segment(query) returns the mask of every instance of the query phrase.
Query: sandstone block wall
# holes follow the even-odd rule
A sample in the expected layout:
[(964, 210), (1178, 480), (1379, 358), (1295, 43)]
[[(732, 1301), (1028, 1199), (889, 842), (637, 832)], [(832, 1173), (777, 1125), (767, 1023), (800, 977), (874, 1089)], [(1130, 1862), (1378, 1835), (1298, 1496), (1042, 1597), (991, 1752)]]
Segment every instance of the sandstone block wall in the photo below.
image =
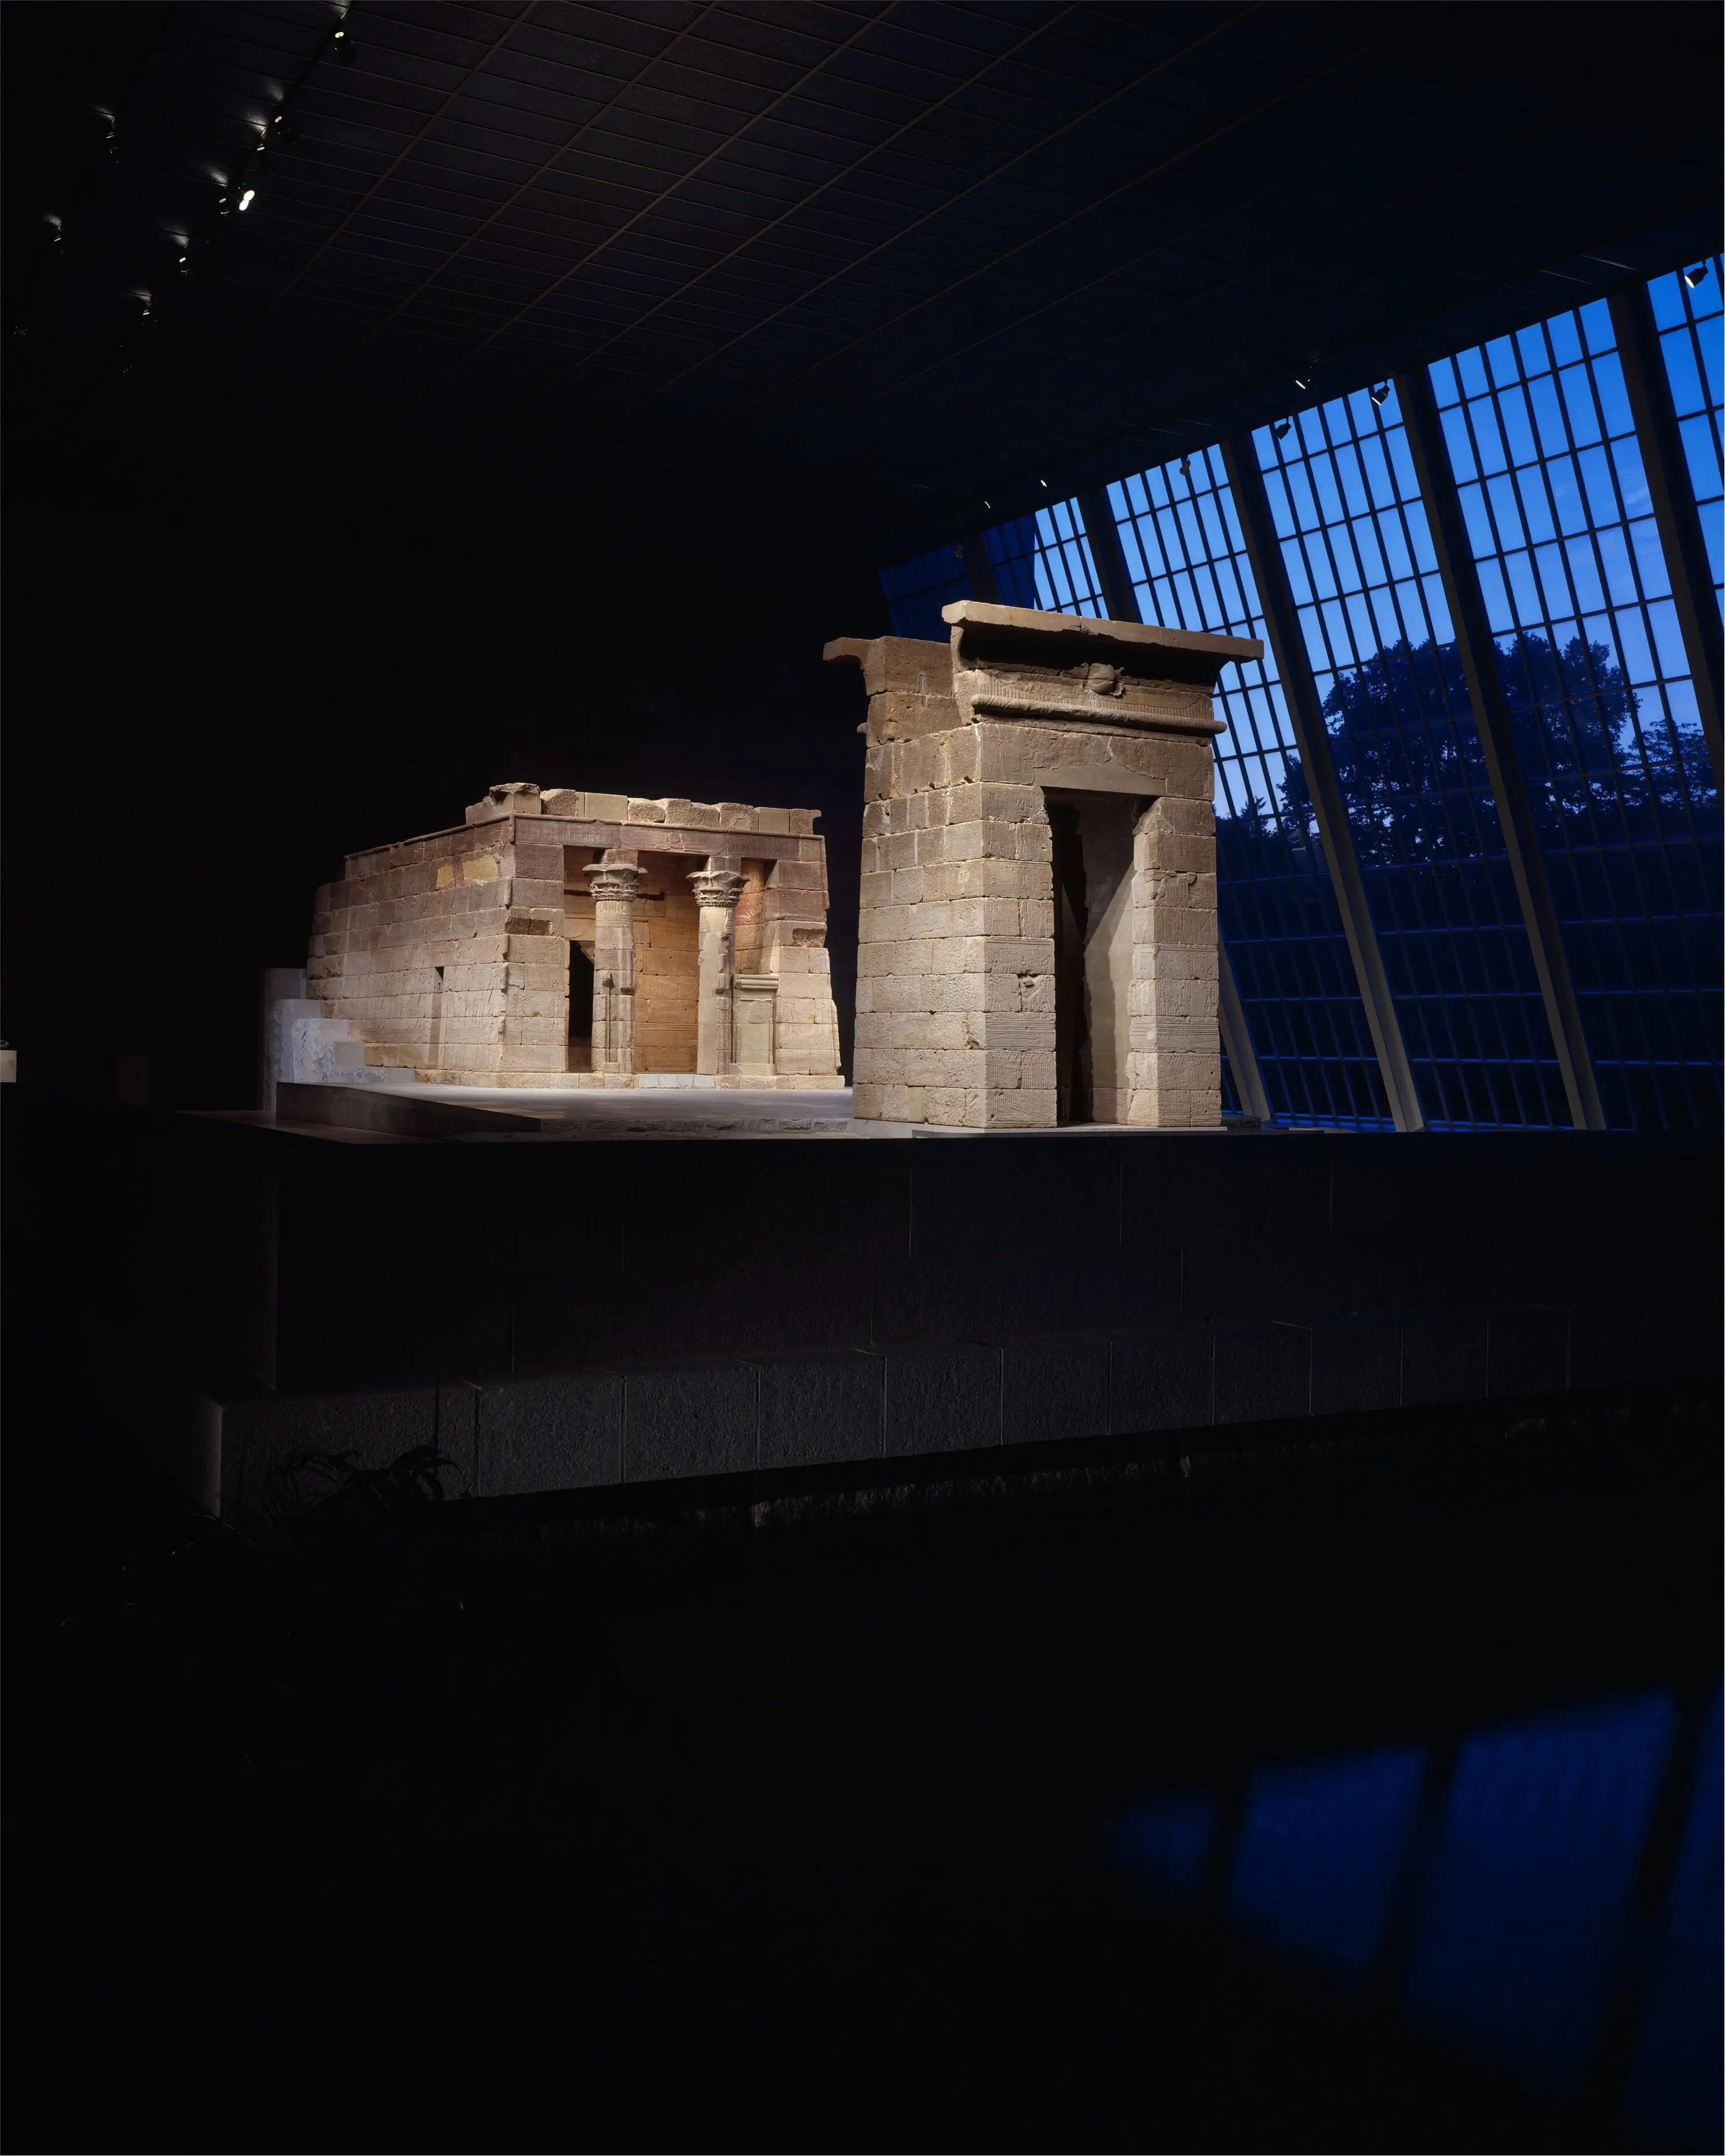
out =
[[(1100, 805), (1089, 815), (1090, 931), (1081, 969), (1088, 1009), (1090, 1120), (1190, 1127), (1219, 1122), (1220, 1088), (1210, 693), (1203, 680), (1118, 683), (1112, 665), (1064, 649), (1076, 626), (1066, 619), (970, 606), (953, 613), (1029, 624), (1009, 667), (952, 645), (896, 638), (829, 646), (828, 655), (861, 665), (869, 697), (855, 1076), (857, 1116), (973, 1128), (1050, 1128), (1064, 1116), (1057, 992), (1055, 846), (1050, 803)], [(1040, 634), (1058, 641), (1061, 667), (1034, 664)]]
[(636, 916), (640, 1071), (695, 1070), (696, 908), (688, 875), (716, 853), (737, 855), (747, 883), (748, 971), (776, 982), (778, 1079), (840, 1083), (825, 931), (827, 897), (824, 849), (812, 810), (638, 798), (516, 785), (499, 787), (468, 810), (464, 826), (349, 856), (341, 880), (318, 891), (308, 960), (307, 991), (329, 1018), (347, 1019), (371, 1064), (404, 1066), (444, 1081), (497, 1083), (570, 1074), (569, 947), (594, 957), (594, 907), (582, 869), (607, 855), (644, 865)]

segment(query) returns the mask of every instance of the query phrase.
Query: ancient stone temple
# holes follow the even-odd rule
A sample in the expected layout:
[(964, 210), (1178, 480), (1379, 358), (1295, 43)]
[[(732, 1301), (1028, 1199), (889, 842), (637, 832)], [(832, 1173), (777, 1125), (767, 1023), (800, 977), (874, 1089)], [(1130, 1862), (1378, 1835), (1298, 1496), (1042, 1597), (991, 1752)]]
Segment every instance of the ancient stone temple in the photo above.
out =
[(831, 643), (826, 657), (860, 665), (869, 696), (855, 1073), (856, 1117), (976, 1128), (1045, 1128), (1065, 1122), (1201, 1127), (1220, 1124), (1220, 1086), (1213, 775), (1214, 688), (1227, 660), (1262, 655), (1256, 642), (960, 601), (944, 608), (951, 644), (893, 638)]
[(274, 1018), (276, 1075), (538, 1087), (698, 1084), (742, 1087), (835, 1087), (842, 1085), (825, 940), (826, 860), (814, 810), (641, 798), (506, 783), (468, 809), (462, 826), (349, 856), (341, 881), (319, 891), (304, 990)]

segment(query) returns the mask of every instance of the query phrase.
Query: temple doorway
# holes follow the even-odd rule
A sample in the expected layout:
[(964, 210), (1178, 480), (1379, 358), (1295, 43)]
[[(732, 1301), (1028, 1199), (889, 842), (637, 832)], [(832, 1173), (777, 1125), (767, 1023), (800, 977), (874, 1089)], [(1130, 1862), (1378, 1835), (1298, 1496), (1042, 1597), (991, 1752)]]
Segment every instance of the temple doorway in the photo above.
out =
[(635, 905), (636, 964), (635, 1067), (640, 1072), (692, 1073), (696, 1070), (699, 988), (698, 953), (699, 908), (688, 877), (699, 861), (690, 857), (642, 851), (639, 859), (644, 873)]
[(571, 940), (568, 944), (567, 1069), (571, 1071), (590, 1071), (593, 1068), (593, 1034), (595, 971), (592, 956), (579, 942)]
[(1127, 1115), (1132, 973), (1133, 841), (1137, 819), (1147, 804), (1129, 795), (1050, 790), (1045, 795), (1053, 844), (1053, 866), (1057, 1121), (1061, 1124), (1121, 1123)]

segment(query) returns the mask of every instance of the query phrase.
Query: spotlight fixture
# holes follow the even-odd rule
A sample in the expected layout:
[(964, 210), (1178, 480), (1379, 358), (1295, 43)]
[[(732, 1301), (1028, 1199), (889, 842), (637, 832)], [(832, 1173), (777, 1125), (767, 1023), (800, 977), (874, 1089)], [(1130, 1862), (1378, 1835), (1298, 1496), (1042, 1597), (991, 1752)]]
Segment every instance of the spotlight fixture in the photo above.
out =
[(1291, 419), (1286, 418), (1274, 425), (1272, 431), (1274, 439), (1279, 442), (1286, 437), (1291, 428)]
[(241, 213), (247, 211), (256, 197), (257, 191), (255, 187), (248, 187), (241, 195), (237, 206)]
[(1375, 407), (1381, 407), (1387, 400), (1390, 393), (1391, 382), (1388, 380), (1371, 388), (1369, 392), (1371, 400)]
[(218, 214), (225, 217), (232, 212), (234, 200), (225, 187), (217, 198), (216, 207)]
[(344, 64), (352, 62), (353, 47), (344, 22), (332, 32), (332, 42), (337, 59)]
[(1705, 260), (1692, 267), (1685, 269), (1682, 273), (1684, 281), (1688, 289), (1694, 290), (1708, 276), (1708, 264)]
[(1302, 374), (1297, 375), (1294, 377), (1296, 388), (1303, 392), (1309, 391), (1315, 373), (1312, 367), (1308, 366)]
[(291, 146), (296, 138), (295, 132), (285, 110), (279, 110), (271, 118), (267, 140), (282, 147)]
[(1045, 479), (1041, 479), (1039, 483), (1043, 490), (1048, 490), (1048, 483)]
[(190, 266), (189, 252), (181, 252), (177, 258), (176, 267), (178, 274), (182, 276), (189, 275)]

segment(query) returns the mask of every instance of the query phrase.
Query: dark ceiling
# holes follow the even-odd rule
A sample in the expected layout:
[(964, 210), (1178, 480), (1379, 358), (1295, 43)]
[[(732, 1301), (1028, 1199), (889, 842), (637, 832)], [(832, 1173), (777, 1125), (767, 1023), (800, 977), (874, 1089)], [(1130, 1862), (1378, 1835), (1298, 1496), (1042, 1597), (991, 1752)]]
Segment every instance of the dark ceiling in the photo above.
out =
[(1154, 5), (1034, 0), (411, 0), (338, 11), (318, 0), (146, 5), (16, 1), (3, 10), (9, 449), (13, 477), (69, 499), (215, 516), (234, 544), (264, 516), (330, 536), (582, 555), (622, 572), (801, 585), (849, 574), (1071, 488), (1281, 413), (1314, 356), (1319, 395), (1512, 326), (1718, 245), (1720, 12), (1714, 5)]

